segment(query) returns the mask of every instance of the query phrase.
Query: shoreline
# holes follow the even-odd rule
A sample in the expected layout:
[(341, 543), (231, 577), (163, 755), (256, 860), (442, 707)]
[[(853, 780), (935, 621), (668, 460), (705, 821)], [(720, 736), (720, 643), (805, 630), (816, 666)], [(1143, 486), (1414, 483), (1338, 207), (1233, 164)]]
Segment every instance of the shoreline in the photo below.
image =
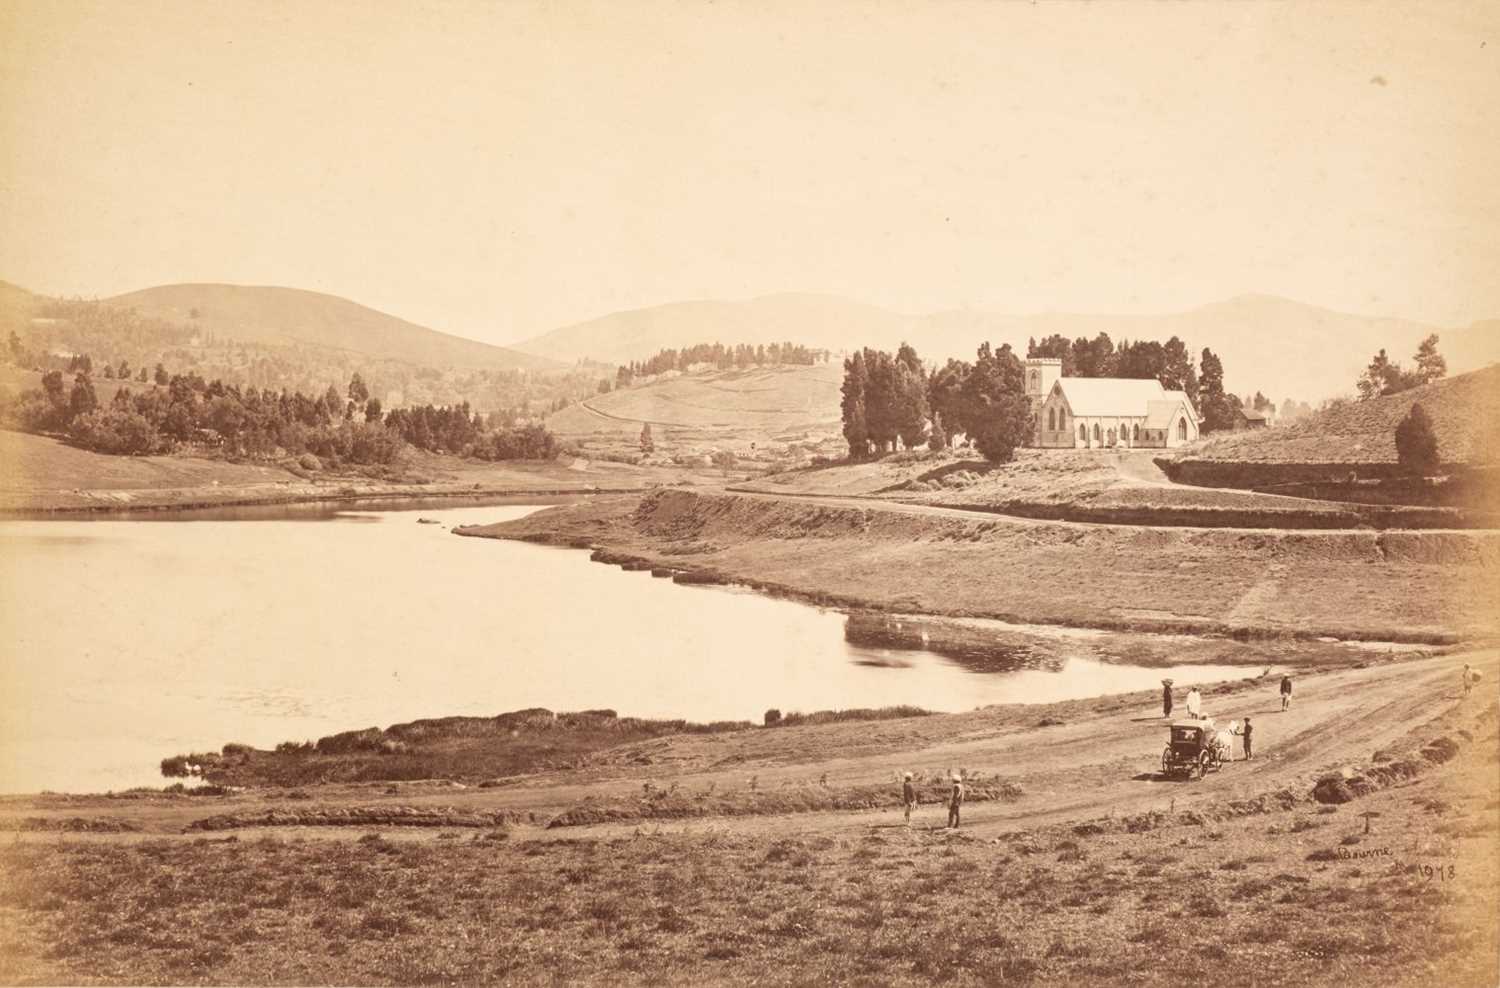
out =
[(587, 485), (574, 487), (537, 488), (489, 487), (453, 489), (449, 487), (416, 490), (402, 489), (374, 491), (301, 493), (286, 495), (254, 496), (153, 503), (108, 503), (25, 508), (0, 506), (0, 520), (46, 520), (54, 518), (117, 516), (123, 519), (131, 515), (149, 515), (220, 509), (325, 504), (344, 504), (374, 501), (411, 501), (474, 498), (545, 498), (647, 493), (652, 487), (603, 488)]
[[(1466, 576), (1446, 573), (1446, 555), (1465, 555), (1478, 580), (1495, 564), (1496, 547), (1486, 533), (1251, 532), (1097, 526), (1082, 530), (1077, 524), (910, 511), (908, 506), (817, 504), (730, 492), (663, 489), (640, 496), (593, 500), (581, 510), (555, 509), (497, 525), (456, 527), (453, 534), (590, 550), (594, 559), (689, 584), (736, 585), (815, 606), (899, 616), (994, 620), (1011, 624), (1163, 635), (1212, 636), (1243, 642), (1362, 642), (1445, 647), (1494, 641), (1498, 630), (1463, 611), (1465, 624), (1448, 625), (1455, 610), (1448, 598), (1463, 592)], [(1114, 606), (1122, 580), (1159, 582), (1169, 603), (1183, 596), (1185, 603), (1170, 611)], [(1348, 566), (1379, 566), (1382, 599), (1351, 597), (1345, 606), (1320, 599), (1347, 586)], [(1104, 561), (1137, 553), (1141, 541), (1155, 558), (1149, 571), (1117, 564), (1121, 572), (1104, 572)], [(1208, 594), (1198, 586), (1205, 557), (1231, 572)], [(1050, 558), (1031, 581), (1017, 582), (1014, 575), (1044, 553)], [(953, 570), (973, 570), (971, 579), (954, 579)], [(825, 562), (839, 557), (858, 561), (841, 567)], [(1405, 605), (1416, 620), (1403, 620), (1396, 608)], [(1428, 583), (1421, 591), (1407, 584), (1418, 578)]]

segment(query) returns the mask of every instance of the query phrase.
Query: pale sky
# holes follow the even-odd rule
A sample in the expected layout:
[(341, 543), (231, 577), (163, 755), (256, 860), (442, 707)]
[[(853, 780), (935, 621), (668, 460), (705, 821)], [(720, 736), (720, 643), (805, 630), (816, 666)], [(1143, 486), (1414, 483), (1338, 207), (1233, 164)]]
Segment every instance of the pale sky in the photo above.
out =
[(757, 2), (60, 3), (0, 1), (0, 278), (45, 293), (102, 295), (180, 281), (274, 284), (331, 292), (445, 331), (501, 343), (620, 309), (693, 298), (740, 298), (781, 291), (829, 292), (913, 313), (961, 307), (1000, 311), (1164, 312), (1258, 291), (1350, 311), (1459, 325), (1500, 312), (1500, 4)]

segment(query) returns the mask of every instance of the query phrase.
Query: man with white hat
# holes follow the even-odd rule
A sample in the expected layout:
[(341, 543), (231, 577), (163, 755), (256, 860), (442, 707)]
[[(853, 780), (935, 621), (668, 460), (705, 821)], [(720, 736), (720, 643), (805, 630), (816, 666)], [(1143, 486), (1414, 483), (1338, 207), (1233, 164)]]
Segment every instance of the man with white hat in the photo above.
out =
[(952, 776), (952, 786), (950, 794), (948, 828), (953, 829), (959, 828), (960, 807), (964, 798), (964, 790), (961, 777), (956, 771)]

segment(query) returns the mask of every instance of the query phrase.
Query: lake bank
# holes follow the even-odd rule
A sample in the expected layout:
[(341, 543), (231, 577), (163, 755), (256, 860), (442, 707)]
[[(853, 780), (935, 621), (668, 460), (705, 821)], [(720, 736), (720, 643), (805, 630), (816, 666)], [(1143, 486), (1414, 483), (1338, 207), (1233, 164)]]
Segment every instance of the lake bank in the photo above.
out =
[(237, 463), (197, 456), (111, 456), (80, 449), (54, 438), (0, 429), (0, 517), (59, 517), (124, 516), (217, 508), (437, 498), (573, 495), (610, 491), (642, 491), (658, 485), (711, 480), (706, 472), (674, 467), (641, 467), (628, 464), (570, 458), (548, 462), (514, 461), (488, 462), (411, 450), (402, 465), (383, 476), (369, 476), (353, 471), (310, 471), (274, 463)]
[(830, 607), (1112, 630), (1219, 635), (1240, 639), (1321, 639), (1437, 644), (1494, 636), (1500, 601), (1500, 532), (1283, 531), (1132, 527), (1007, 519), (948, 509), (737, 493), (665, 490), (556, 508), (501, 525), (461, 528), (459, 534), (597, 550), (613, 560), (670, 570), (680, 582), (733, 583)]
[[(650, 984), (877, 980), (883, 984), (1032, 982), (1102, 985), (1155, 982), (1164, 956), (1177, 976), (1223, 984), (1323, 983), (1332, 959), (1346, 976), (1389, 983), (1482, 984), (1496, 957), (1497, 710), (1493, 690), (1462, 696), (1455, 672), (1469, 660), (1493, 683), (1499, 658), (1493, 651), (1306, 675), (1291, 711), (1280, 714), (1273, 682), (1209, 690), (1205, 706), (1221, 720), (1255, 716), (1257, 755), (1187, 784), (1157, 778), (1164, 723), (1151, 693), (913, 718), (655, 738), (606, 750), (575, 765), (483, 788), (435, 782), (322, 786), (210, 796), (0, 797), (0, 813), (54, 822), (18, 829), (0, 856), (0, 979), (56, 983), (119, 980), (111, 971), (149, 972), (150, 980), (214, 983), (616, 982)], [(960, 769), (975, 785), (959, 831), (945, 830), (941, 777)], [(910, 830), (903, 825), (898, 778), (915, 769), (920, 801)], [(1204, 942), (1204, 923), (1233, 922), (1239, 934)], [(1315, 796), (1331, 771), (1349, 793)]]
[[(265, 506), (163, 514), (157, 522), (113, 518), (0, 522), (0, 621), (11, 635), (0, 678), (29, 701), (0, 723), (0, 792), (117, 790), (162, 784), (157, 768), (164, 756), (217, 750), (228, 742), (266, 750), (369, 727), (437, 717), (492, 717), (506, 709), (617, 710), (622, 719), (761, 722), (764, 713), (909, 706), (948, 712), (1004, 703), (1043, 703), (1149, 687), (1170, 674), (1210, 681), (1305, 662), (1298, 649), (1257, 650), (1252, 644), (1058, 634), (1053, 628), (969, 627), (962, 638), (904, 621), (874, 628), (862, 617), (735, 588), (700, 589), (592, 563), (586, 554), (528, 544), (455, 538), (450, 527), (513, 520), (543, 508), (534, 502), (479, 505), (458, 498), (418, 510), (350, 509), (350, 505)], [(373, 778), (360, 766), (343, 766), (334, 777)], [(421, 777), (426, 763), (409, 759), (400, 777)], [(1349, 647), (1336, 661), (1360, 661), (1365, 655)], [(88, 601), (88, 622), (78, 621), (78, 601)], [(478, 779), (508, 772), (494, 763)]]

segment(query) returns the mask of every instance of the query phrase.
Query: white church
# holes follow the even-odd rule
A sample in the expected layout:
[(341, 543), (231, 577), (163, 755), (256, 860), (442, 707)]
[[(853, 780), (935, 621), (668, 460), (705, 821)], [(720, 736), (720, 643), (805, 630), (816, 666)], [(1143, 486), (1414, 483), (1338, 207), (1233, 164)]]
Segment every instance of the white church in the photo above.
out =
[(1166, 448), (1180, 446), (1198, 438), (1200, 421), (1186, 392), (1166, 390), (1156, 379), (1084, 378), (1062, 376), (1062, 364), (1059, 358), (1030, 358), (1026, 360), (1026, 395), (1031, 399), (1037, 422), (1033, 446), (1044, 448)]

